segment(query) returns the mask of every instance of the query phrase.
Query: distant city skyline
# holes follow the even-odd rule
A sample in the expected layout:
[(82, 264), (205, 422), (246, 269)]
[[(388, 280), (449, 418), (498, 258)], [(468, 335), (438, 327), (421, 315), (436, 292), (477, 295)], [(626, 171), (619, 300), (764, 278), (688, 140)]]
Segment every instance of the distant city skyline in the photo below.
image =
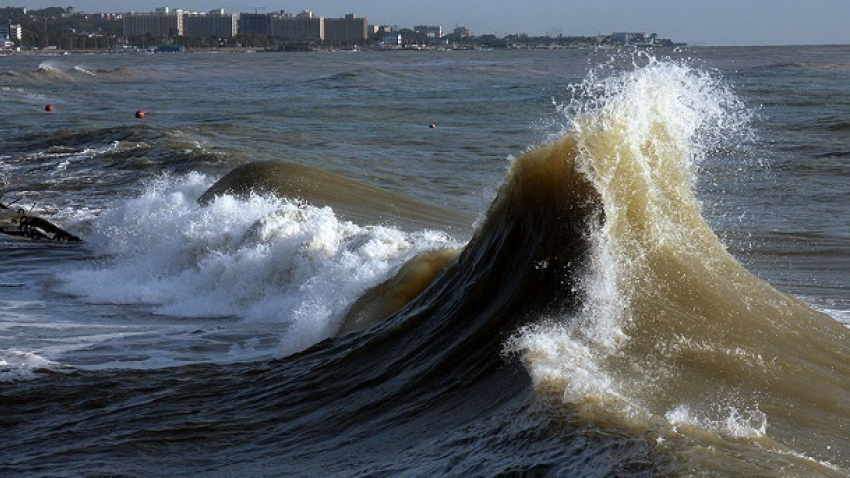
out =
[(457, 26), (466, 26), (474, 35), (495, 34), (499, 36), (522, 33), (533, 35), (571, 35), (590, 36), (620, 31), (656, 33), (663, 37), (692, 44), (713, 45), (765, 45), (850, 44), (850, 29), (846, 26), (850, 17), (850, 0), (661, 0), (630, 1), (626, 0), (529, 0), (503, 5), (481, 0), (433, 0), (413, 6), (406, 2), (382, 0), (362, 0), (356, 3), (339, 0), (304, 0), (277, 2), (254, 0), (126, 0), (118, 4), (112, 0), (31, 1), (21, 0), (8, 6), (36, 9), (67, 5), (87, 13), (105, 13), (135, 11), (152, 11), (159, 6), (204, 11), (222, 8), (231, 13), (252, 12), (269, 13), (282, 10), (295, 13), (308, 9), (323, 17), (340, 17), (350, 12), (366, 18), (374, 25), (397, 25), (411, 29), (415, 25), (441, 25), (446, 32)]

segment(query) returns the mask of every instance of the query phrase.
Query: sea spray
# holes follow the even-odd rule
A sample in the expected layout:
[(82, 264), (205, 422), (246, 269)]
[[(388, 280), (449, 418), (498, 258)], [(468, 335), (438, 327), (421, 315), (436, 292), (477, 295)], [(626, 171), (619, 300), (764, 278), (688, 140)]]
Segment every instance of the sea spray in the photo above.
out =
[[(712, 449), (715, 438), (736, 441), (722, 444), (729, 459), (725, 471), (744, 473), (752, 466), (747, 460), (737, 460), (735, 448), (754, 446), (747, 453), (757, 462), (768, 463), (789, 455), (786, 443), (794, 442), (792, 454), (821, 452), (814, 443), (839, 438), (844, 431), (825, 422), (829, 409), (840, 410), (847, 398), (824, 368), (825, 361), (833, 371), (846, 370), (846, 343), (839, 338), (847, 331), (830, 318), (781, 293), (743, 268), (702, 218), (702, 206), (694, 189), (701, 163), (710, 155), (728, 154), (748, 137), (752, 113), (720, 78), (682, 63), (650, 59), (645, 65), (601, 79), (592, 74), (578, 89), (577, 99), (563, 108), (569, 127), (564, 140), (577, 143), (576, 165), (599, 193), (604, 214), (603, 226), (587, 232), (594, 238), (592, 267), (581, 282), (586, 304), (578, 313), (560, 317), (542, 317), (538, 324), (521, 330), (506, 347), (509, 352), (520, 352), (537, 390), (545, 396), (554, 396), (593, 419), (675, 435), (685, 433)], [(808, 444), (799, 439), (799, 423), (812, 423), (819, 436)], [(809, 405), (821, 401), (823, 410)]]
[[(564, 349), (578, 347), (584, 352), (562, 354), (567, 377), (572, 366), (585, 378), (572, 377), (565, 381), (565, 395), (580, 401), (583, 394), (576, 394), (568, 389), (576, 386), (588, 391), (589, 369), (603, 375), (601, 362), (605, 356), (613, 354), (628, 337), (624, 330), (632, 318), (632, 295), (640, 291), (634, 286), (642, 280), (640, 266), (645, 247), (660, 248), (668, 244), (689, 246), (699, 244), (699, 237), (691, 237), (695, 222), (699, 222), (700, 205), (692, 193), (697, 167), (707, 153), (731, 136), (746, 135), (750, 113), (723, 82), (707, 73), (682, 64), (639, 55), (646, 65), (600, 79), (598, 71), (592, 71), (584, 82), (573, 88), (573, 100), (559, 108), (565, 117), (565, 134), (574, 135), (581, 150), (578, 165), (601, 193), (606, 220), (601, 230), (593, 231), (595, 249), (593, 264), (584, 280), (585, 305), (578, 316), (566, 318), (551, 326), (536, 327), (511, 344), (510, 349), (525, 349), (533, 356), (551, 356), (552, 344), (542, 345), (549, 333), (572, 344)], [(600, 381), (609, 394), (623, 395), (609, 377)], [(531, 373), (534, 377), (539, 371), (534, 360), (530, 360)], [(574, 364), (578, 356), (590, 362), (584, 365)]]

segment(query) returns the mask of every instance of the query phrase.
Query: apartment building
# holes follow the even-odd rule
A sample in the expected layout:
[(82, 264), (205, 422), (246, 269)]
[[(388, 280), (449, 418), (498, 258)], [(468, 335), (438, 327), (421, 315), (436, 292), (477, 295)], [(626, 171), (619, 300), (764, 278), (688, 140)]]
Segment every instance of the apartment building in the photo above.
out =
[(157, 8), (153, 13), (142, 13), (132, 12), (123, 16), (123, 29), (124, 35), (128, 37), (145, 36), (151, 36), (154, 38), (174, 38), (184, 35), (184, 19), (183, 10), (173, 10), (167, 7)]
[(237, 15), (225, 13), (223, 9), (218, 9), (208, 13), (188, 12), (183, 12), (183, 36), (190, 38), (231, 38), (237, 35), (238, 29), (238, 19)]

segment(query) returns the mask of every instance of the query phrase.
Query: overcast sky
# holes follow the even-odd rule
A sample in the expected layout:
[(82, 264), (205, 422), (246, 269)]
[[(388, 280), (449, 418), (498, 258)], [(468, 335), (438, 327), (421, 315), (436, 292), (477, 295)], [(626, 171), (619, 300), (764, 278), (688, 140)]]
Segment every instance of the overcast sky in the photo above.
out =
[(131, 11), (150, 11), (159, 6), (201, 11), (222, 8), (231, 13), (284, 11), (296, 13), (306, 9), (326, 17), (340, 17), (347, 13), (354, 13), (377, 25), (387, 24), (410, 28), (416, 25), (441, 25), (445, 31), (450, 31), (457, 25), (466, 26), (475, 35), (494, 33), (500, 36), (512, 33), (582, 35), (627, 31), (653, 33), (676, 41), (710, 45), (850, 44), (850, 0), (532, 0), (510, 1), (488, 0), (436, 0), (416, 1), (394, 0), (277, 0), (48, 0), (42, 1), (12, 0), (6, 4), (36, 9), (51, 6), (70, 6), (87, 13)]

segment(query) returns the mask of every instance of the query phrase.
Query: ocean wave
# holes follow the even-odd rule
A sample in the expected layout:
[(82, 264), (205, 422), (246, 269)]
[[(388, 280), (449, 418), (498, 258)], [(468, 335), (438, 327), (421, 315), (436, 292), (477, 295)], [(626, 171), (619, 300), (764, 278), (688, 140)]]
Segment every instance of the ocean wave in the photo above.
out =
[[(421, 470), (487, 475), (541, 471), (552, 474), (840, 475), (848, 463), (846, 417), (850, 404), (845, 385), (850, 374), (850, 331), (832, 318), (779, 291), (741, 267), (706, 223), (693, 186), (708, 151), (734, 151), (737, 143), (751, 142), (750, 111), (721, 79), (686, 64), (649, 58), (646, 65), (605, 77), (597, 71), (575, 88), (576, 100), (562, 107), (564, 131), (549, 143), (529, 149), (514, 160), (493, 201), (465, 245), (436, 228), (399, 226), (432, 221), (433, 210), (395, 204), (387, 195), (325, 173), (265, 163), (239, 168), (216, 183), (197, 173), (154, 181), (141, 196), (122, 202), (96, 219), (87, 240), (97, 262), (63, 275), (61, 291), (93, 303), (133, 303), (176, 322), (208, 317), (227, 333), (257, 323), (278, 333), (274, 356), (247, 352), (254, 361), (237, 364), (228, 354), (250, 349), (257, 342), (230, 341), (218, 360), (167, 370), (109, 371), (109, 362), (97, 364), (97, 371), (57, 379), (57, 383), (21, 385), (20, 395), (32, 399), (11, 409), (18, 430), (33, 431), (51, 408), (55, 400), (76, 413), (73, 421), (44, 433), (21, 433), (25, 440), (56, 443), (60, 432), (87, 427), (86, 441), (61, 449), (70, 456), (101, 446), (113, 461), (146, 449), (158, 460), (203, 469), (209, 454), (237, 454), (252, 463), (274, 455), (304, 473), (385, 474)], [(517, 466), (514, 451), (533, 442), (535, 455)], [(156, 425), (155, 429), (122, 428), (123, 420)], [(108, 414), (89, 404), (92, 400), (109, 403)], [(448, 252), (429, 263), (428, 255)]]

